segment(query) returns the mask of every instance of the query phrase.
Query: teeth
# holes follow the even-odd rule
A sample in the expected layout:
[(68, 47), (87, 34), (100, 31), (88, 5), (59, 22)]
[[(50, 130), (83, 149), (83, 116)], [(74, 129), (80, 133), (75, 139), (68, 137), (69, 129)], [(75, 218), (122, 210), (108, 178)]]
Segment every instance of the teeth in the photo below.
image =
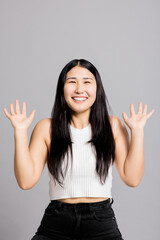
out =
[(81, 101), (86, 99), (88, 98), (72, 98), (79, 101)]

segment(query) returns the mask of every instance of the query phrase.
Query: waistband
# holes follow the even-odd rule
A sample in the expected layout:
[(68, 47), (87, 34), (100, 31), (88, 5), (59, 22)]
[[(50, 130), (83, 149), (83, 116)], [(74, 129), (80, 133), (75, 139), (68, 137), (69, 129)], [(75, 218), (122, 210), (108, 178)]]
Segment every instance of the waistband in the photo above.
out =
[(113, 198), (109, 198), (103, 201), (97, 202), (89, 202), (85, 203), (87, 202), (81, 203), (67, 203), (61, 202), (57, 200), (51, 200), (50, 202), (51, 206), (53, 204), (55, 206), (69, 209), (73, 209), (77, 208), (75, 209), (90, 208), (88, 209), (93, 208), (98, 208), (96, 207), (100, 208), (108, 205), (108, 206), (112, 204), (113, 204), (114, 201)]

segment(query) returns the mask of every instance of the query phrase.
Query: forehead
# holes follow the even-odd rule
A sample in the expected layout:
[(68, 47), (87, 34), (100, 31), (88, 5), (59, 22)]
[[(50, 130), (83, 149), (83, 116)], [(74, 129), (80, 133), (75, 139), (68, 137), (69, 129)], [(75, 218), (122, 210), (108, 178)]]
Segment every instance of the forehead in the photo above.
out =
[(94, 79), (95, 79), (94, 75), (86, 68), (84, 67), (77, 66), (73, 67), (69, 72), (68, 70), (66, 77), (72, 76), (73, 77), (88, 77), (86, 76), (91, 77)]

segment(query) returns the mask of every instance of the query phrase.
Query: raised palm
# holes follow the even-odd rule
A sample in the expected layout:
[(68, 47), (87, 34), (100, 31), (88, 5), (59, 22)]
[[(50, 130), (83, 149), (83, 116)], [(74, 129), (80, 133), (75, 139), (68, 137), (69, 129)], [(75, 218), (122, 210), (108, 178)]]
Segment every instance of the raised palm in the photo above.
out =
[(15, 105), (15, 112), (14, 109), (13, 104), (10, 104), (10, 113), (12, 114), (9, 114), (6, 108), (4, 108), (4, 112), (7, 117), (11, 122), (12, 125), (14, 129), (21, 129), (28, 130), (28, 129), (32, 122), (34, 117), (35, 111), (34, 109), (30, 114), (28, 118), (27, 119), (26, 112), (26, 104), (24, 101), (22, 104), (22, 114), (20, 111), (19, 102), (16, 98)]
[(143, 129), (145, 125), (147, 119), (151, 117), (151, 116), (154, 112), (154, 109), (152, 109), (147, 115), (147, 104), (144, 104), (143, 112), (142, 109), (142, 102), (139, 102), (138, 107), (138, 113), (136, 114), (134, 109), (134, 105), (132, 104), (130, 104), (130, 113), (131, 117), (129, 119), (126, 113), (124, 111), (123, 114), (122, 113), (123, 117), (123, 118), (128, 127), (132, 130), (135, 129)]

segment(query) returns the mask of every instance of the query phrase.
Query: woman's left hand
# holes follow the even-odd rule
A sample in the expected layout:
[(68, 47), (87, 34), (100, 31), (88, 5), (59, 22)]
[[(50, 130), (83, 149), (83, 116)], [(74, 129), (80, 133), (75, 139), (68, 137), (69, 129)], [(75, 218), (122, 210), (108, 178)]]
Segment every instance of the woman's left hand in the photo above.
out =
[(151, 117), (151, 116), (154, 112), (154, 109), (152, 109), (147, 115), (147, 104), (144, 104), (143, 113), (142, 110), (142, 102), (139, 102), (138, 107), (138, 113), (136, 114), (134, 109), (134, 105), (132, 104), (130, 104), (130, 113), (131, 117), (129, 119), (126, 113), (124, 111), (122, 114), (124, 120), (127, 125), (130, 129), (131, 130), (140, 129), (144, 129), (145, 124), (147, 119)]

